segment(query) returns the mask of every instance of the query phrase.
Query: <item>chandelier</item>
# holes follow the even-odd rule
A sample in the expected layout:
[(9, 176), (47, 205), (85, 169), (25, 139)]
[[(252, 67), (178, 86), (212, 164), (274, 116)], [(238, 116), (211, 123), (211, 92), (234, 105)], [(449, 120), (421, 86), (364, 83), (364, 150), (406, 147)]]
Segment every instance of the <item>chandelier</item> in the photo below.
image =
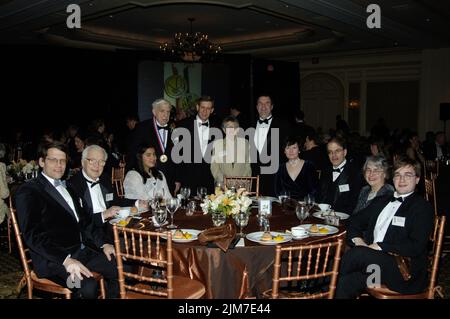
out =
[(190, 31), (185, 33), (175, 33), (174, 38), (172, 43), (165, 43), (160, 45), (160, 49), (164, 54), (174, 56), (172, 57), (177, 57), (186, 62), (194, 62), (211, 60), (213, 58), (222, 50), (220, 46), (212, 43), (208, 40), (208, 35), (200, 32), (192, 32), (192, 23), (196, 20), (193, 18), (188, 18), (190, 25)]

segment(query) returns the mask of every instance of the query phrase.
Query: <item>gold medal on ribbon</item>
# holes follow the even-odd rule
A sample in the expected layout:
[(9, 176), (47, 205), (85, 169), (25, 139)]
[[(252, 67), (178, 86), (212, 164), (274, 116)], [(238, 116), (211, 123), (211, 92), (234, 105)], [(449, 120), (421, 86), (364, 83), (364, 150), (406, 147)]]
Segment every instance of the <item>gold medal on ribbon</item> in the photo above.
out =
[(160, 156), (160, 162), (164, 163), (167, 162), (168, 158), (167, 155), (164, 154)]

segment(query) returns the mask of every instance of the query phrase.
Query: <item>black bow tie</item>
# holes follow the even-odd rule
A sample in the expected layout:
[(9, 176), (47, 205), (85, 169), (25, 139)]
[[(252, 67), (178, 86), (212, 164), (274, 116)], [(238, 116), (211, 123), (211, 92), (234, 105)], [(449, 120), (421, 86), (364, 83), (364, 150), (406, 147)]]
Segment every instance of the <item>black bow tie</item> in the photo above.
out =
[(341, 173), (341, 168), (333, 168), (332, 171), (333, 172)]
[(91, 184), (90, 187), (92, 188), (98, 184), (100, 184), (100, 181), (93, 182), (85, 178), (86, 181), (90, 184)]
[(161, 126), (157, 125), (158, 130), (162, 130), (161, 129), (165, 130), (169, 130), (169, 126), (168, 125), (164, 126)]
[(403, 202), (403, 197), (398, 197), (392, 196), (390, 200), (390, 202), (394, 202), (396, 201)]
[(205, 123), (200, 123), (199, 127), (200, 126), (205, 126), (209, 127), (209, 122), (203, 122)]
[(258, 122), (260, 124), (264, 124), (262, 123), (269, 124), (269, 120), (272, 118), (270, 117), (271, 118), (267, 118), (263, 120), (259, 119)]

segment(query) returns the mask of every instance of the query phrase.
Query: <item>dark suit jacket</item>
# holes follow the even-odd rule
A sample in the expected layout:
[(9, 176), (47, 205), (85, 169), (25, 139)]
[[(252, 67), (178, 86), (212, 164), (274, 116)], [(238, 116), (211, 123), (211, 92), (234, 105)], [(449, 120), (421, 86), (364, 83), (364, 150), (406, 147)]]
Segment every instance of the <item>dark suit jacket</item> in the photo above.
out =
[[(319, 189), (317, 202), (330, 204), (335, 211), (343, 212), (348, 214), (352, 214), (354, 209), (356, 206), (360, 190), (365, 183), (360, 168), (351, 160), (347, 159), (347, 163), (337, 179), (333, 183), (332, 168), (331, 164), (321, 172), (321, 177), (319, 183)], [(349, 190), (341, 192), (339, 186), (348, 184)]]
[[(67, 181), (76, 196), (78, 201), (82, 200), (81, 201), (85, 210), (90, 213), (93, 217), (94, 222), (100, 227), (103, 223), (101, 215), (100, 213), (94, 214), (93, 209), (92, 199), (88, 187), (88, 185), (81, 171), (79, 171)], [(124, 199), (119, 197), (114, 187), (112, 187), (111, 178), (105, 173), (100, 176), (100, 185), (105, 203), (107, 209), (113, 206), (134, 206), (135, 200)], [(108, 196), (108, 199), (106, 194), (113, 194)]]
[[(129, 147), (129, 150), (127, 160), (127, 171), (135, 167), (136, 163), (136, 154), (141, 144), (151, 144), (156, 148), (157, 164), (157, 168), (163, 172), (166, 178), (169, 189), (173, 194), (175, 187), (175, 182), (180, 182), (178, 174), (178, 169), (171, 157), (171, 152), (173, 147), (172, 134), (172, 130), (169, 129), (167, 144), (164, 153), (163, 152), (159, 144), (158, 137), (158, 133), (155, 129), (153, 119), (152, 118), (138, 124), (133, 134), (132, 143)], [(162, 154), (165, 154), (168, 158), (167, 162), (163, 163), (159, 160)]]
[[(433, 220), (434, 216), (433, 210), (431, 206), (423, 197), (416, 193), (406, 197), (394, 216), (405, 217), (405, 227), (395, 226), (390, 223), (383, 241), (378, 244), (384, 252), (391, 252), (406, 257), (411, 257), (411, 267), (410, 269), (412, 277), (407, 284), (409, 291), (420, 290), (426, 286), (428, 261), (427, 256), (427, 245), (434, 224)], [(378, 217), (384, 208), (389, 202), (391, 195), (375, 198), (372, 203), (367, 207), (351, 217), (348, 222), (347, 237), (350, 245), (354, 245), (350, 240), (357, 237), (363, 238), (367, 244), (371, 244), (374, 238), (373, 233)], [(401, 287), (389, 287), (398, 291)]]
[[(214, 179), (211, 173), (210, 163), (206, 162), (201, 153), (201, 149), (197, 135), (194, 135), (194, 121), (197, 117), (190, 117), (179, 122), (179, 126), (188, 130), (190, 134), (190, 150), (191, 154), (189, 163), (182, 162), (179, 167), (181, 180), (182, 184), (191, 188), (192, 194), (195, 194), (197, 187), (206, 187), (210, 195), (214, 189)], [(205, 153), (206, 154), (211, 153), (212, 143), (216, 138), (210, 134), (213, 132), (210, 129), (209, 141), (209, 146)], [(216, 127), (214, 122), (210, 119), (210, 128)], [(195, 159), (201, 159), (201, 163), (195, 163)]]
[[(285, 162), (286, 158), (284, 154), (284, 143), (287, 136), (290, 131), (288, 122), (278, 117), (273, 116), (270, 127), (262, 153), (271, 158), (272, 159), (267, 163), (263, 163), (259, 153), (256, 149), (254, 139), (250, 138), (249, 143), (251, 149), (256, 150), (250, 154), (257, 153), (257, 159), (252, 158), (252, 176), (260, 175), (260, 195), (275, 196), (275, 175), (278, 170), (280, 165)], [(271, 166), (272, 160), (273, 157), (278, 157), (278, 164), (275, 168), (275, 172), (272, 174), (261, 174), (261, 168)], [(272, 155), (272, 128), (279, 128), (279, 138), (278, 140), (279, 146)], [(253, 125), (256, 131), (257, 121)]]
[(78, 223), (70, 207), (53, 185), (41, 174), (37, 178), (23, 184), (17, 191), (15, 199), (19, 224), (26, 245), (30, 250), (34, 270), (39, 277), (50, 277), (57, 274), (52, 271), (56, 263), (60, 267), (68, 255), (77, 252), (82, 244), (98, 251), (105, 242), (103, 231), (92, 222), (92, 216), (81, 208), (79, 202), (70, 187), (66, 188), (72, 197), (75, 208), (79, 217)]

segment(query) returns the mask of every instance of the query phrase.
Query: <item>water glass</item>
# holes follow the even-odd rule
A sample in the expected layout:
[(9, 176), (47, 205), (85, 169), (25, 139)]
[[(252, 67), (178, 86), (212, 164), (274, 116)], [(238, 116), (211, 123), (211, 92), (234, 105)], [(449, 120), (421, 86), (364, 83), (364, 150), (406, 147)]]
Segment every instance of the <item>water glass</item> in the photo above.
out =
[(211, 217), (212, 215), (212, 221), (214, 226), (216, 227), (221, 226), (224, 224), (225, 224), (226, 218), (225, 214), (221, 212), (212, 212)]
[(308, 210), (306, 206), (301, 204), (298, 204), (296, 207), (296, 215), (299, 220), (301, 225), (305, 219), (309, 216), (309, 214)]
[(197, 195), (200, 200), (203, 200), (207, 194), (207, 188), (205, 187), (198, 187), (197, 190)]
[(245, 235), (245, 233), (243, 233), (243, 227), (247, 226), (249, 219), (249, 214), (244, 212), (238, 212), (240, 213), (236, 214), (234, 218), (236, 225), (240, 227), (240, 231), (238, 234), (239, 236), (244, 237)]
[(157, 229), (157, 231), (162, 231), (162, 227), (165, 222), (166, 222), (167, 218), (167, 213), (166, 209), (159, 207), (153, 212), (153, 215), (157, 224), (159, 225)]
[(189, 201), (187, 204), (186, 211), (186, 215), (188, 216), (192, 216), (194, 213), (196, 209), (196, 202), (194, 201)]
[(182, 201), (182, 207), (185, 208), (186, 208), (187, 203), (190, 196), (191, 191), (189, 187), (182, 187), (180, 190), (180, 194), (181, 194), (183, 198)]
[(171, 224), (166, 228), (172, 229), (177, 227), (173, 222), (174, 217), (173, 216), (175, 212), (179, 207), (179, 200), (176, 198), (171, 198), (167, 201), (166, 206), (166, 208), (169, 213), (170, 213), (171, 217)]

